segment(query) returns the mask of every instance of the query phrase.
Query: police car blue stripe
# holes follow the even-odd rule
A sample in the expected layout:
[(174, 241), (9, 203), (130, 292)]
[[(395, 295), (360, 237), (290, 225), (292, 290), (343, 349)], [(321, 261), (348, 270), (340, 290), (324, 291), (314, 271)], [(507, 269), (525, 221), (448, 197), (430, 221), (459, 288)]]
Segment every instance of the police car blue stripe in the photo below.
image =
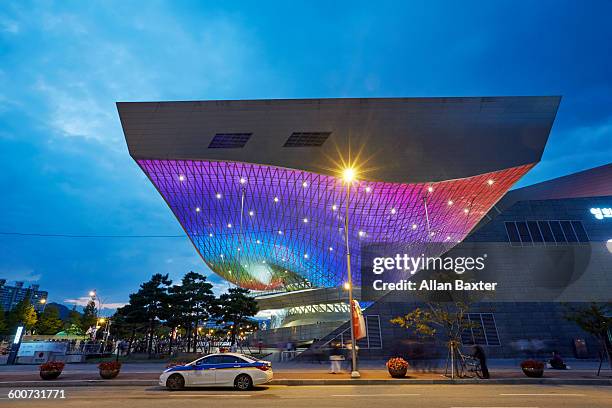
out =
[(192, 365), (181, 365), (172, 367), (168, 370), (169, 372), (178, 371), (190, 371), (207, 370), (213, 368), (217, 369), (240, 368), (260, 367), (266, 364), (258, 362), (248, 363), (244, 363), (230, 363), (214, 364)]

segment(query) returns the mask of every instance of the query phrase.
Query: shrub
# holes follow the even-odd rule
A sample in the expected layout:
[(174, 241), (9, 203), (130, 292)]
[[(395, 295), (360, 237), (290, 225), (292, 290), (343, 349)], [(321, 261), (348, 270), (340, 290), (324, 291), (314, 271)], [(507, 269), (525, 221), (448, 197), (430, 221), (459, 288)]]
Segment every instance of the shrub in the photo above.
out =
[(116, 370), (120, 370), (121, 366), (121, 362), (115, 361), (110, 361), (108, 362), (101, 362), (97, 367), (101, 370), (108, 370), (112, 371)]
[(388, 369), (393, 370), (399, 371), (400, 370), (407, 369), (409, 365), (407, 361), (400, 357), (394, 357), (396, 358), (392, 358), (387, 361), (386, 365)]
[(540, 361), (534, 360), (524, 360), (521, 364), (521, 368), (538, 369), (543, 369), (544, 367), (544, 363)]
[(50, 361), (40, 365), (40, 370), (43, 371), (62, 371), (65, 365), (65, 363), (60, 361)]

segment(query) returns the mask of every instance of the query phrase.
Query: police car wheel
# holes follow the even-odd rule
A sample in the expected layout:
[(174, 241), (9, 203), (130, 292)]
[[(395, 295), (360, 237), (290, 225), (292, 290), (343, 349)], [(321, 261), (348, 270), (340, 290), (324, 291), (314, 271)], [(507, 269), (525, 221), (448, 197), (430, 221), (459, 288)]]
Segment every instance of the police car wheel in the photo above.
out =
[(185, 382), (185, 381), (183, 376), (179, 374), (172, 374), (166, 381), (166, 387), (171, 390), (179, 390), (184, 388)]
[(240, 374), (242, 375), (237, 376), (234, 382), (234, 384), (235, 388), (241, 391), (243, 391), (251, 389), (253, 384), (252, 381), (251, 377), (245, 374)]

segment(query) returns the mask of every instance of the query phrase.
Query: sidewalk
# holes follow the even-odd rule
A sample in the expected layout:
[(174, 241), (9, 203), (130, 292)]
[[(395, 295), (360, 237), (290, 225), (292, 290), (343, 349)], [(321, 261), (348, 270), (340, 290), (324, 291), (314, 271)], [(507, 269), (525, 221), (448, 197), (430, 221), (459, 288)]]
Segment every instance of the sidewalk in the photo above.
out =
[[(574, 363), (577, 369), (569, 370), (546, 370), (543, 378), (527, 378), (516, 364), (508, 360), (504, 364), (496, 363), (490, 369), (492, 379), (484, 380), (473, 378), (451, 380), (443, 375), (443, 368), (430, 371), (409, 371), (406, 378), (394, 379), (389, 376), (383, 362), (368, 361), (363, 363), (360, 371), (361, 379), (351, 379), (349, 373), (335, 374), (328, 373), (328, 364), (290, 363), (275, 363), (273, 385), (288, 385), (295, 386), (304, 385), (411, 384), (484, 384), (490, 383), (499, 384), (564, 384), (587, 385), (612, 385), (612, 373), (608, 370), (602, 370), (602, 376), (596, 377), (597, 363), (583, 362)], [(79, 386), (101, 385), (112, 386), (125, 386), (130, 385), (157, 386), (159, 375), (165, 368), (165, 364), (155, 363), (125, 363), (119, 376), (112, 380), (102, 380), (99, 376), (97, 366), (93, 364), (68, 364), (59, 379), (51, 381), (41, 381), (38, 372), (38, 366), (0, 366), (0, 387)]]

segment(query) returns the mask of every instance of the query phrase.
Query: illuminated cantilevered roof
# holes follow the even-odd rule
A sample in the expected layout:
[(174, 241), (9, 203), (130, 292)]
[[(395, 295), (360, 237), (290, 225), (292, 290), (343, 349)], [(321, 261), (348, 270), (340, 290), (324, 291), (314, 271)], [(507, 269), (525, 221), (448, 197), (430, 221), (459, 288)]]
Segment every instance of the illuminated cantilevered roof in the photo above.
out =
[(429, 243), (437, 243), (435, 252), (444, 252), (463, 239), (505, 192), (539, 160), (559, 102), (558, 98), (511, 98), (342, 99), (322, 100), (176, 102), (117, 104), (131, 155), (155, 185), (183, 227), (202, 258), (213, 271), (235, 284), (257, 290), (281, 290), (308, 286), (323, 287), (339, 286), (346, 281), (345, 232), (346, 187), (338, 177), (338, 157), (350, 148), (359, 150), (368, 170), (352, 185), (349, 203), (349, 238), (355, 271), (359, 271), (359, 248), (363, 243), (410, 242), (416, 254), (431, 251)]
[[(136, 159), (154, 159), (232, 161), (274, 166), (330, 175), (337, 174), (332, 162), (340, 155), (346, 157), (349, 150), (360, 150), (362, 159), (367, 158), (367, 167), (375, 170), (366, 175), (369, 180), (402, 183), (439, 181), (461, 178), (539, 162), (560, 102), (560, 97), (473, 97), (469, 98), (400, 98), (267, 100), (118, 103), (119, 113), (131, 156)], [(221, 148), (233, 144), (234, 148)]]

